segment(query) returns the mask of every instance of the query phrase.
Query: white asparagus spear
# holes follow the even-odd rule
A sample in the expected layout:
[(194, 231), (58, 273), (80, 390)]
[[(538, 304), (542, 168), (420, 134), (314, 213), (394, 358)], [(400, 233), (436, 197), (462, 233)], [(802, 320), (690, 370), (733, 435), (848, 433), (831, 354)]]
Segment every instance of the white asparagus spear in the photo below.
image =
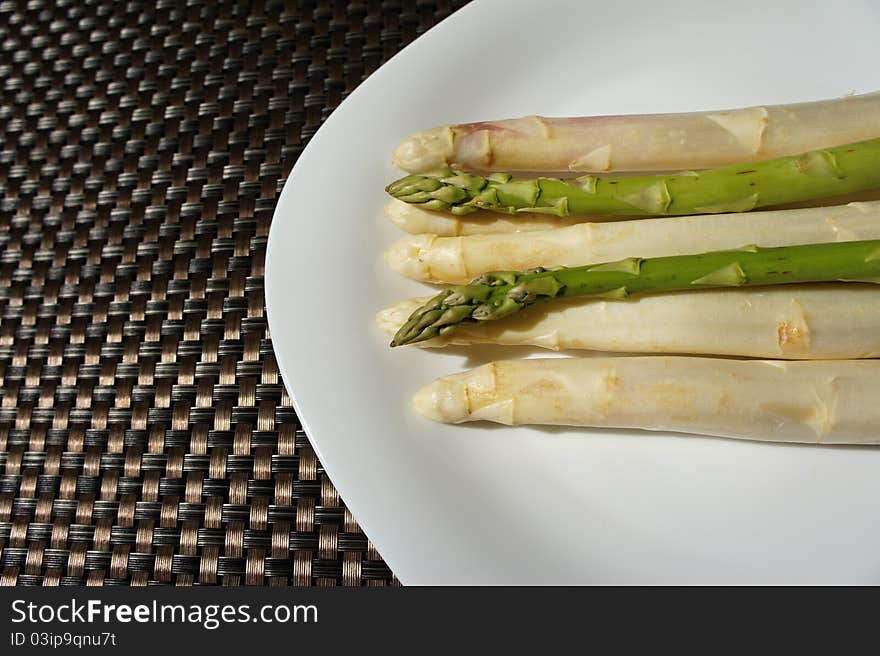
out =
[[(583, 298), (562, 299), (551, 304), (530, 307), (503, 320), (462, 324), (449, 335), (422, 342), (419, 346), (439, 348), (449, 345), (491, 344), (536, 346), (551, 349), (586, 349), (612, 352), (721, 355), (766, 358), (805, 359), (852, 359), (880, 357), (880, 285), (827, 284), (823, 285), (799, 285), (746, 289), (725, 289), (652, 295), (633, 299), (612, 301)], [(391, 336), (427, 298), (415, 298), (390, 306), (377, 314), (376, 320), (382, 330)]]
[(534, 424), (626, 428), (681, 432), (770, 441), (840, 444), (880, 444), (880, 360), (801, 361), (741, 360), (664, 356), (634, 357), (530, 359), (494, 362), (459, 374), (439, 378), (418, 392), (412, 402), (416, 412), (436, 421), (455, 423), (484, 420), (511, 425)]
[(517, 172), (524, 171), (556, 174), (619, 171), (654, 171), (713, 167), (785, 156), (880, 136), (880, 92), (814, 102), (694, 113), (557, 118), (531, 117), (437, 127), (411, 135), (396, 148), (391, 159), (396, 166), (410, 172), (420, 172), (449, 166), (472, 170)]
[(440, 236), (453, 236), (477, 234), (523, 232), (552, 229), (589, 221), (591, 217), (577, 216), (558, 217), (545, 214), (532, 214), (524, 213), (514, 216), (493, 212), (476, 212), (460, 216), (445, 212), (424, 210), (412, 204), (393, 198), (385, 206), (385, 215), (393, 223), (404, 231), (414, 234), (434, 234)]
[(737, 248), (751, 244), (763, 247), (875, 239), (880, 238), (880, 200), (840, 206), (691, 217), (679, 217), (599, 223), (583, 223), (555, 229), (534, 232), (440, 237), (433, 235), (409, 235), (395, 242), (385, 253), (385, 260), (392, 269), (407, 277), (428, 282), (463, 284), (486, 271), (509, 270), (524, 270), (539, 266), (577, 266), (612, 261), (628, 257), (650, 257), (691, 254)]

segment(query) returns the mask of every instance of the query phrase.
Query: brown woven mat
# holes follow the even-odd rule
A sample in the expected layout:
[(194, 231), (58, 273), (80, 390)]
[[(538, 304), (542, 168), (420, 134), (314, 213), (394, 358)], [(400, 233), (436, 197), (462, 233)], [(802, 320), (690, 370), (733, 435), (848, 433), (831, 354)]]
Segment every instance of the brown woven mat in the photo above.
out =
[(337, 2), (25, 0), (0, 2), (0, 430), (0, 583), (5, 585), (112, 584), (335, 585), (387, 584), (396, 581), (339, 497), (303, 433), (280, 379), (265, 318), (263, 277), (267, 237), (276, 199), (298, 154), (333, 108), (366, 76), (412, 39), (464, 3), (458, 0)]

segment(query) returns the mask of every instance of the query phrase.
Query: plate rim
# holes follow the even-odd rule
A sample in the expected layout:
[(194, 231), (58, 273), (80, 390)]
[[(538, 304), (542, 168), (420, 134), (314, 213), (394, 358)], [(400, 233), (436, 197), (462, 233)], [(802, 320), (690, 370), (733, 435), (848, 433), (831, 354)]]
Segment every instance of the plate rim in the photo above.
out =
[[(296, 159), (277, 198), (268, 236), (264, 269), (264, 287), (266, 316), (271, 336), (277, 334), (273, 326), (273, 312), (270, 308), (278, 303), (270, 300), (274, 295), (275, 286), (269, 283), (276, 258), (272, 244), (273, 227), (277, 222), (287, 194), (293, 193), (291, 181), (311, 152), (319, 148), (323, 136), (330, 132), (341, 114), (340, 110), (352, 104), (378, 79), (388, 75), (389, 66), (402, 59), (428, 35), (432, 35), (454, 17), (459, 17), (464, 13), (475, 10), (478, 5), (484, 4), (486, 0), (472, 0), (468, 4), (454, 11), (420, 35), (382, 64), (345, 97), (323, 122)], [(371, 526), (372, 522), (364, 519), (352, 508), (359, 503), (352, 503), (346, 492), (347, 482), (338, 483), (335, 473), (335, 466), (326, 459), (317, 439), (313, 435), (309, 413), (305, 413), (292, 389), (294, 383), (288, 381), (283, 372), (292, 370), (286, 365), (280, 349), (276, 349), (273, 336), (273, 351), (278, 365), (279, 375), (287, 391), (298, 420), (314, 452), (341, 498), (355, 517), (359, 527), (375, 546), (392, 573), (402, 585), (409, 585), (408, 576), (396, 571), (383, 550), (384, 536), (373, 532)]]

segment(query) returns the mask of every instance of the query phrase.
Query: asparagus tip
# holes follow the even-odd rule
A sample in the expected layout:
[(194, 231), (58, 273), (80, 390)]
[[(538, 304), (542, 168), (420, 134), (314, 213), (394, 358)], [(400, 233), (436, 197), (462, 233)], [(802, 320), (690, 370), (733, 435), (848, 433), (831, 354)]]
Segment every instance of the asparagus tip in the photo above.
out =
[(408, 175), (392, 182), (384, 189), (388, 194), (407, 203), (417, 205), (423, 209), (449, 211), (455, 214), (466, 214), (484, 206), (486, 201), (480, 193), (488, 183), (487, 179), (476, 175), (458, 172), (446, 169), (415, 175)]
[(454, 132), (449, 126), (442, 126), (413, 134), (400, 143), (393, 153), (391, 162), (397, 167), (410, 172), (429, 170), (447, 165), (454, 156)]

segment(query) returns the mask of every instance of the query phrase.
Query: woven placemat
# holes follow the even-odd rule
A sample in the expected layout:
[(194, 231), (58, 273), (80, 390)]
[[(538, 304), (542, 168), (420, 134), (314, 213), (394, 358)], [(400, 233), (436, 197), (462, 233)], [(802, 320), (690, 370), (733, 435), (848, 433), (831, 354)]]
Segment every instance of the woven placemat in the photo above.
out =
[(302, 431), (279, 376), (265, 317), (263, 275), (267, 237), (276, 199), (297, 156), (325, 118), (352, 89), (393, 53), (465, 2), (454, 0), (338, 2), (32, 0), (0, 3), (0, 485), (0, 585), (220, 584), (225, 585), (385, 585), (396, 581), (338, 495)]

